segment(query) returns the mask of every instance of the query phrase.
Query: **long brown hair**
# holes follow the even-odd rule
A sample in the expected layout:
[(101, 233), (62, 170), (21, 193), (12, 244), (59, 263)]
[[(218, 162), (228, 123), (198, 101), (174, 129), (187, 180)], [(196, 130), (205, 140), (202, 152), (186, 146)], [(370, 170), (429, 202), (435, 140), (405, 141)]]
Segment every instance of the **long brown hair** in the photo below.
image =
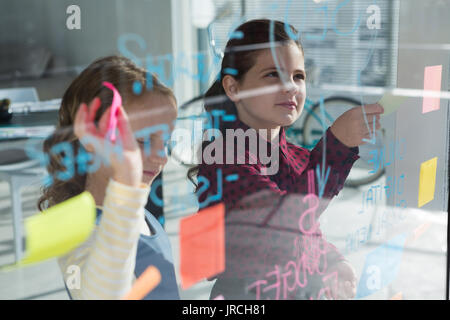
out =
[[(295, 43), (304, 55), (303, 49), (298, 36), (298, 32), (293, 26), (277, 20), (261, 19), (247, 21), (238, 27), (233, 33), (241, 36), (234, 37), (229, 40), (226, 45), (220, 71), (216, 80), (204, 95), (204, 107), (206, 112), (210, 112), (214, 110), (223, 110), (226, 114), (238, 116), (236, 106), (227, 96), (223, 87), (222, 82), (223, 77), (228, 74), (232, 76), (238, 81), (242, 80), (246, 73), (254, 66), (257, 57), (261, 50), (268, 49), (270, 46), (262, 46), (259, 49), (257, 45), (269, 44), (272, 40), (278, 44), (284, 44)], [(187, 176), (189, 180), (198, 187), (193, 179), (198, 173), (199, 165), (188, 170)], [(219, 121), (219, 129), (225, 137), (225, 131), (229, 122)], [(210, 141), (204, 141), (201, 146), (201, 154)], [(290, 30), (291, 37), (286, 30)], [(219, 99), (210, 99), (214, 97), (219, 97)], [(270, 33), (273, 27), (273, 34)], [(234, 71), (230, 74), (230, 70)]]
[(64, 169), (62, 161), (64, 153), (55, 155), (50, 152), (52, 147), (62, 142), (71, 143), (74, 158), (75, 160), (82, 146), (74, 133), (73, 126), (76, 113), (81, 103), (89, 103), (96, 97), (101, 98), (101, 105), (94, 121), (99, 121), (102, 115), (112, 103), (113, 93), (102, 85), (103, 80), (113, 84), (121, 94), (124, 107), (137, 96), (133, 90), (133, 85), (139, 84), (145, 91), (148, 78), (152, 81), (151, 90), (167, 95), (176, 100), (171, 90), (160, 83), (154, 75), (147, 73), (145, 69), (138, 67), (129, 59), (119, 56), (110, 56), (96, 60), (77, 76), (64, 93), (58, 115), (58, 122), (55, 131), (44, 141), (43, 150), (48, 155), (49, 159), (47, 170), (52, 179), (52, 184), (43, 187), (42, 195), (38, 201), (38, 207), (40, 211), (64, 201), (84, 191), (86, 182), (86, 174), (79, 174), (78, 166), (75, 162), (75, 174), (68, 180), (59, 180), (55, 173)]

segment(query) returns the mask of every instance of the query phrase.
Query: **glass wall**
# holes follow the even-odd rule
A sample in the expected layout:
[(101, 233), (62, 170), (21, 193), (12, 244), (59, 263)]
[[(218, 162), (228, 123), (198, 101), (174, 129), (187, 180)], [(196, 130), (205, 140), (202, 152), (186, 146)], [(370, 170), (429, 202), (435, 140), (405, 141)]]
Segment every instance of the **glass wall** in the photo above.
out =
[[(180, 299), (448, 299), (448, 253), (450, 44), (448, 40), (450, 4), (447, 0), (126, 0), (0, 2), (0, 99), (5, 106), (0, 115), (0, 187), (7, 195), (0, 208), (5, 223), (0, 226), (0, 264), (3, 266), (20, 261), (30, 253), (26, 219), (42, 215), (35, 205), (42, 194), (41, 188), (60, 180), (69, 181), (76, 176), (96, 177), (95, 172), (81, 172), (78, 151), (64, 166), (76, 170), (66, 180), (47, 169), (57, 149), (43, 150), (44, 139), (63, 129), (61, 104), (69, 85), (96, 59), (119, 54), (147, 72), (138, 89), (138, 82), (129, 83), (120, 78), (137, 97), (142, 94), (142, 83), (153, 93), (151, 74), (175, 94), (178, 116), (163, 139), (168, 157), (151, 185), (145, 207), (163, 228), (159, 231), (171, 243), (165, 253)], [(68, 267), (60, 262), (84, 244), (93, 249), (95, 244), (79, 241), (76, 246), (28, 266), (14, 266), (0, 272), (0, 299), (76, 299), (78, 291), (70, 291)], [(247, 33), (234, 31), (247, 20), (272, 19)], [(271, 148), (270, 159), (261, 153), (261, 142)], [(245, 136), (231, 136), (230, 141), (225, 129), (244, 132)], [(164, 298), (164, 289), (155, 289), (153, 298)], [(233, 150), (229, 157), (228, 146), (243, 151), (243, 160)], [(264, 136), (260, 129), (276, 129), (273, 136)], [(257, 73), (265, 66), (272, 70), (270, 76)], [(67, 158), (70, 152), (62, 147), (58, 155)], [(148, 128), (162, 124), (150, 117)], [(258, 153), (253, 163), (252, 140)], [(90, 235), (102, 233), (100, 223)], [(36, 281), (35, 274), (45, 274), (44, 280)], [(65, 126), (73, 131), (75, 118)], [(167, 270), (160, 269), (165, 285)], [(221, 89), (208, 91), (215, 82)], [(124, 101), (135, 101), (123, 94)], [(99, 78), (108, 81), (106, 72)], [(226, 46), (229, 38), (235, 46)]]

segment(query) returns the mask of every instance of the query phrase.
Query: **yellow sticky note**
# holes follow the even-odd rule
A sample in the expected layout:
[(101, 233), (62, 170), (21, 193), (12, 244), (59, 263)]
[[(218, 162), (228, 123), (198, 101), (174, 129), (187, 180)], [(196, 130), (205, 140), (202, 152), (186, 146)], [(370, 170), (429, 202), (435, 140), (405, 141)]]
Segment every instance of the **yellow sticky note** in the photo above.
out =
[(422, 163), (420, 169), (419, 193), (418, 198), (418, 207), (421, 207), (434, 199), (435, 187), (436, 178), (437, 162), (437, 157), (436, 157)]
[(384, 113), (381, 115), (383, 116), (387, 115), (396, 111), (402, 104), (406, 99), (408, 97), (404, 96), (396, 96), (389, 92), (388, 92), (383, 95), (383, 97), (379, 100), (378, 104), (380, 104), (384, 109)]
[(88, 238), (94, 228), (96, 215), (95, 202), (92, 196), (89, 192), (84, 192), (79, 195), (67, 200), (25, 220), (25, 256), (18, 264), (29, 264), (64, 255), (78, 246)]

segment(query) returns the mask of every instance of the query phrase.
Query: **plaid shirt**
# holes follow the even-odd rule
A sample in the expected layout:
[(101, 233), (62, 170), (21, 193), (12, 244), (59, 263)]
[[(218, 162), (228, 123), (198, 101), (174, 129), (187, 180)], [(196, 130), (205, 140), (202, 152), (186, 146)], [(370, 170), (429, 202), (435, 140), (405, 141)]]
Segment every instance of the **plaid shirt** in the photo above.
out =
[[(218, 169), (222, 171), (222, 195), (220, 200), (211, 201), (207, 206), (219, 203), (223, 201), (228, 209), (233, 209), (244, 196), (252, 194), (261, 190), (268, 189), (279, 195), (290, 193), (303, 194), (308, 194), (308, 170), (314, 170), (315, 180), (317, 180), (316, 169), (320, 165), (319, 173), (326, 172), (329, 166), (330, 170), (326, 184), (322, 184), (322, 198), (330, 199), (340, 192), (353, 164), (358, 158), (358, 147), (349, 148), (340, 142), (328, 128), (325, 140), (323, 137), (311, 151), (293, 144), (286, 141), (285, 129), (281, 128), (279, 136), (279, 171), (273, 175), (265, 175), (261, 174), (263, 166), (258, 158), (257, 164), (248, 164), (255, 155), (250, 152), (247, 142), (245, 146), (245, 164), (237, 164), (237, 157), (235, 157), (235, 164), (201, 164), (198, 175), (207, 178), (210, 186), (198, 194), (200, 203), (204, 202), (207, 198), (218, 193), (217, 177)], [(231, 125), (231, 129), (251, 129), (238, 119)], [(326, 140), (325, 160), (325, 170), (322, 167), (323, 147)], [(320, 181), (315, 181), (315, 194), (319, 196)], [(225, 177), (237, 175), (239, 179), (232, 181), (227, 181)], [(270, 142), (266, 150), (270, 150)], [(203, 184), (199, 183), (199, 191)], [(322, 180), (326, 178), (325, 173)]]
[[(341, 143), (328, 128), (325, 135), (311, 151), (286, 141), (285, 129), (281, 128), (279, 136), (279, 151), (278, 172), (272, 175), (265, 175), (261, 173), (264, 167), (257, 156), (257, 164), (248, 164), (256, 156), (247, 143), (245, 147), (245, 164), (237, 164), (236, 151), (234, 164), (201, 164), (198, 175), (200, 179), (197, 194), (200, 203), (207, 207), (223, 201), (226, 207), (226, 271), (219, 276), (223, 278), (231, 278), (262, 279), (276, 265), (281, 266), (294, 259), (302, 262), (304, 268), (311, 268), (303, 262), (317, 259), (302, 243), (310, 242), (311, 236), (323, 249), (322, 270), (328, 265), (344, 259), (335, 247), (324, 239), (317, 219), (334, 196), (341, 190), (354, 162), (358, 159), (358, 147), (350, 148)], [(318, 196), (322, 193), (312, 219), (306, 217), (303, 221), (303, 228), (314, 232), (305, 235), (299, 229), (299, 220), (311, 205), (311, 201), (302, 201), (311, 192)], [(246, 130), (251, 128), (239, 120), (235, 120), (228, 128)], [(224, 156), (231, 143), (236, 144), (236, 140), (224, 141)], [(329, 168), (329, 174), (321, 176), (325, 143), (325, 174)], [(266, 150), (270, 150), (271, 143), (264, 141), (268, 145)], [(283, 203), (279, 202), (284, 196), (288, 196)], [(232, 175), (236, 179), (226, 179)], [(258, 198), (260, 192), (266, 194)], [(221, 181), (222, 188), (217, 187)]]

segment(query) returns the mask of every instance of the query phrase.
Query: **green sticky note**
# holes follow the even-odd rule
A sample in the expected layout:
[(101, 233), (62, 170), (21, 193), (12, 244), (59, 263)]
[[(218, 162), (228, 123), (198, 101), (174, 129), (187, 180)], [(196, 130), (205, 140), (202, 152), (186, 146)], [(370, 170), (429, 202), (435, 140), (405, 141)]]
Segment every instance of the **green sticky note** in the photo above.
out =
[(34, 263), (55, 257), (61, 256), (69, 252), (77, 247), (87, 239), (93, 230), (95, 225), (96, 211), (95, 202), (92, 196), (89, 192), (84, 192), (79, 195), (69, 199), (25, 220), (25, 255), (22, 261), (18, 263), (20, 265)]
[(382, 115), (384, 116), (394, 112), (399, 108), (406, 99), (408, 97), (404, 96), (398, 96), (394, 95), (390, 92), (388, 92), (383, 95), (383, 97), (379, 100), (378, 104), (379, 104), (384, 108), (384, 112)]

